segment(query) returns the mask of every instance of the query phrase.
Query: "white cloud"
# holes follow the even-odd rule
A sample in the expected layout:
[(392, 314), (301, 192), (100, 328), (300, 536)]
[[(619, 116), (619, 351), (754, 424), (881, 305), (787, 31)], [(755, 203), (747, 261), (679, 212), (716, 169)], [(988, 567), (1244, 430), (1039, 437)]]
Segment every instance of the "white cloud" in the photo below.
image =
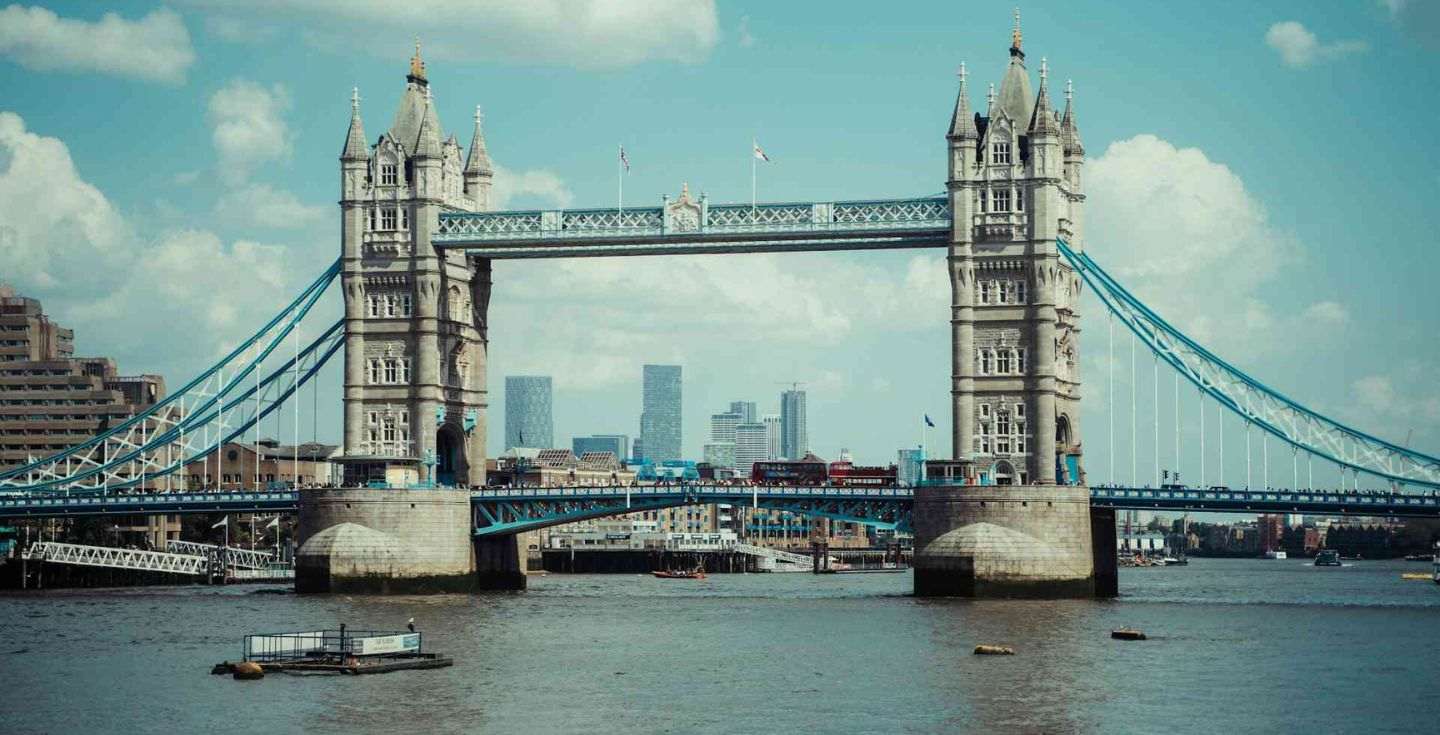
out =
[(1314, 34), (1297, 21), (1283, 21), (1271, 26), (1265, 36), (1266, 43), (1280, 54), (1283, 63), (1294, 68), (1304, 68), (1321, 61), (1331, 60), (1347, 55), (1365, 51), (1368, 47), (1365, 42), (1356, 40), (1337, 41), (1332, 43), (1321, 43)]
[(213, 128), (213, 142), (219, 158), (220, 176), (229, 183), (237, 184), (246, 180), (255, 167), (264, 162), (287, 159), (292, 149), (291, 134), (282, 116), (290, 105), (288, 93), (282, 85), (276, 84), (268, 88), (249, 80), (235, 79), (213, 94), (209, 101), (208, 117)]
[(127, 20), (115, 13), (107, 13), (95, 22), (62, 17), (43, 7), (26, 7), (16, 4), (0, 10), (0, 54), (10, 58), (27, 68), (42, 71), (92, 72), (166, 83), (181, 83), (196, 57), (187, 29), (178, 14), (165, 8), (154, 10), (139, 20)]
[(333, 257), (327, 243), (317, 242), (306, 251), (243, 241), (226, 244), (210, 231), (171, 230), (150, 241), (140, 236), (99, 190), (79, 176), (64, 141), (31, 133), (17, 114), (0, 111), (0, 249), (0, 271), (21, 293), (44, 299), (47, 311), (75, 330), (82, 353), (113, 355), (125, 371), (156, 370), (176, 381), (206, 363), (222, 346), (237, 341), (265, 320)]
[(1094, 258), (1166, 318), (1209, 347), (1242, 347), (1245, 354), (1254, 354), (1253, 330), (1275, 327), (1276, 321), (1262, 297), (1260, 286), (1270, 280), (1281, 266), (1300, 257), (1293, 235), (1272, 227), (1261, 204), (1234, 172), (1196, 148), (1180, 148), (1146, 133), (1114, 144), (1087, 166), (1087, 248)]
[(322, 223), (333, 214), (331, 207), (303, 204), (292, 192), (276, 189), (268, 184), (251, 184), (223, 194), (216, 204), (215, 213), (224, 221), (241, 227), (252, 226), (277, 229), (299, 229)]
[(747, 15), (743, 15), (740, 20), (738, 32), (738, 42), (741, 47), (753, 47), (757, 40), (750, 28), (750, 17)]
[(415, 33), (423, 39), (426, 59), (466, 61), (499, 61), (596, 68), (619, 68), (650, 61), (700, 62), (708, 56), (719, 38), (718, 21), (714, 0), (411, 0), (402, 4), (380, 0), (250, 0), (240, 15), (230, 0), (182, 0), (223, 17), (234, 19), (265, 15), (278, 22), (300, 23), (312, 45), (351, 53), (359, 47), (392, 58), (408, 52), (399, 39)]
[(1314, 302), (1304, 310), (1304, 317), (1320, 325), (1332, 327), (1344, 326), (1350, 322), (1350, 315), (1348, 309), (1342, 304), (1329, 300)]
[(544, 170), (515, 171), (496, 164), (492, 188), (491, 208), (497, 210), (509, 209), (517, 199), (539, 206), (555, 208), (567, 208), (573, 202), (573, 194), (557, 174)]

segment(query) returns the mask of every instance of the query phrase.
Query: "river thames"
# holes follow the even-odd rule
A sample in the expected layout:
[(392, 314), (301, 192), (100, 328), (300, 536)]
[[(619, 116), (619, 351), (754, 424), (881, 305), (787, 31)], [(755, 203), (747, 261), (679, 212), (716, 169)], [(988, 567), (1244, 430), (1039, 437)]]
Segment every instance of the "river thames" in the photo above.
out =
[[(1122, 598), (1114, 601), (940, 601), (911, 598), (909, 574), (808, 575), (718, 575), (699, 582), (631, 575), (555, 575), (533, 578), (528, 593), (438, 597), (363, 597), (254, 594), (255, 587), (194, 587), (51, 591), (0, 596), (0, 730), (17, 733), (246, 731), (251, 733), (614, 732), (735, 733), (788, 732), (1435, 732), (1440, 714), (1440, 586), (1400, 579), (1401, 572), (1429, 571), (1429, 564), (1360, 561), (1341, 568), (1317, 568), (1302, 560), (1196, 560), (1189, 567), (1121, 570)], [(273, 675), (255, 683), (207, 674), (212, 663), (238, 658), (243, 634), (338, 627), (400, 629), (413, 615), (429, 649), (454, 656), (453, 668), (359, 677)], [(1113, 642), (1107, 632), (1122, 625), (1141, 628), (1153, 637), (1145, 642)], [(979, 642), (1014, 646), (1014, 657), (973, 656)]]

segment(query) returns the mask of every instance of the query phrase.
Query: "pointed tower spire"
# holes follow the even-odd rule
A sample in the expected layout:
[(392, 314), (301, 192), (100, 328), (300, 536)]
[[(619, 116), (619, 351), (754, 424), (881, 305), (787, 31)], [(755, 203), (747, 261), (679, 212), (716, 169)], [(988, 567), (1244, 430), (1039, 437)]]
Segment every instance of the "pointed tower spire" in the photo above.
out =
[(1059, 133), (1059, 129), (1056, 118), (1048, 97), (1048, 64), (1046, 59), (1042, 57), (1040, 73), (1040, 86), (1029, 127), (1030, 135)]
[(992, 81), (988, 86), (987, 99), (987, 117), (992, 117), (996, 100), (996, 92), (995, 85)]
[(1075, 116), (1073, 108), (1073, 80), (1067, 80), (1065, 94), (1066, 102), (1061, 123), (1062, 140), (1064, 151), (1068, 154), (1084, 155), (1084, 150), (1075, 121)]
[(471, 145), (468, 152), (467, 162), (464, 171), (465, 175), (476, 174), (491, 174), (493, 171), (482, 130), (483, 114), (481, 108), (478, 104), (475, 109), (474, 122), (474, 130)]
[(978, 132), (976, 128), (968, 99), (967, 75), (965, 63), (962, 62), (957, 73), (959, 78), (959, 89), (948, 136), (953, 139), (978, 139)]
[(352, 92), (352, 115), (342, 153), (341, 159), (349, 161), (361, 161), (368, 160), (369, 153), (359, 108), (360, 98), (357, 87), (353, 87)]
[(425, 89), (424, 112), (419, 129), (415, 153), (415, 157), (425, 157), (438, 158), (442, 156), (440, 141), (441, 131), (434, 110), (433, 103), (428, 85)]

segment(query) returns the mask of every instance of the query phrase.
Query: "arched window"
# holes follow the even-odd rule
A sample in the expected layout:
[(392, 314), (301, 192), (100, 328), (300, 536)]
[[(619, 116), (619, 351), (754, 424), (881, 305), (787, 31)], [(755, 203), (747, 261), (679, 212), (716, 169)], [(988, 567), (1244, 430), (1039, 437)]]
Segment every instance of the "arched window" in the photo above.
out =
[(463, 297), (460, 290), (457, 286), (452, 285), (448, 292), (448, 301), (449, 311), (448, 316), (453, 320), (459, 320), (463, 309)]

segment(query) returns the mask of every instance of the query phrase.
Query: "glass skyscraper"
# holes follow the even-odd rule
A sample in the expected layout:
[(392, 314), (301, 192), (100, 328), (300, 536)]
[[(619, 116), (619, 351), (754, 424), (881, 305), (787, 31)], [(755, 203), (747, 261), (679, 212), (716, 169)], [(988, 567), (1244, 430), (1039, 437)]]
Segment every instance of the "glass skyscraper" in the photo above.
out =
[(625, 435), (594, 435), (586, 437), (572, 437), (572, 451), (578, 458), (587, 452), (612, 452), (618, 461), (624, 462), (629, 459), (629, 438)]
[(505, 448), (523, 447), (538, 448), (554, 448), (552, 414), (552, 380), (550, 376), (506, 376), (505, 383)]
[(806, 391), (793, 389), (782, 392), (781, 401), (781, 453), (784, 458), (794, 460), (802, 459), (809, 448), (806, 420)]
[(681, 459), (682, 410), (681, 365), (643, 365), (643, 386), (640, 437), (639, 442), (643, 452), (643, 459), (657, 464), (664, 461)]

